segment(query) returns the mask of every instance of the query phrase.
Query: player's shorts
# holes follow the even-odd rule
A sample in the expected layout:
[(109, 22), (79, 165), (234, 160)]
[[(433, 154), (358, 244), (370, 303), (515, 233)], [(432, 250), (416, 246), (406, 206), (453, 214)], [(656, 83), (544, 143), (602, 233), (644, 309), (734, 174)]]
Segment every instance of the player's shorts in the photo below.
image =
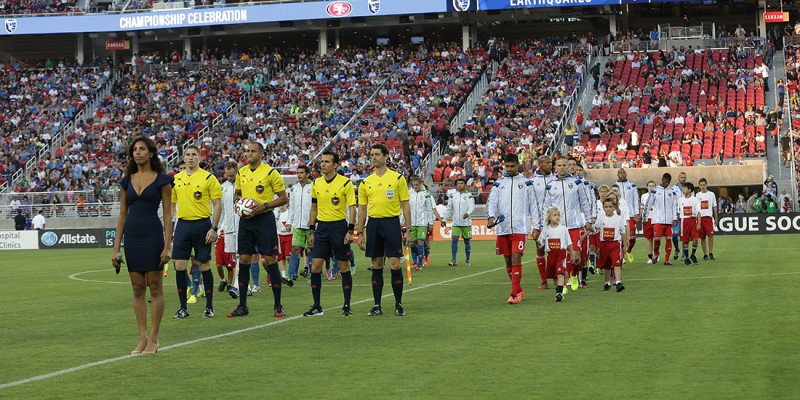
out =
[(294, 228), (292, 236), (292, 243), (291, 243), (293, 247), (297, 247), (305, 249), (311, 249), (312, 247), (309, 241), (310, 233), (310, 229), (300, 228)]
[(630, 218), (628, 222), (628, 230), (627, 232), (629, 236), (629, 238), (635, 238), (636, 234), (636, 222), (635, 218)]
[(427, 226), (414, 226), (411, 228), (410, 239), (412, 241), (423, 241), (427, 239), (427, 237), (428, 231)]
[(403, 238), (402, 236), (399, 217), (379, 218), (374, 218), (370, 217), (365, 230), (366, 238), (366, 248), (365, 255), (368, 257), (381, 257), (398, 258), (403, 255)]
[(331, 222), (318, 222), (314, 236), (314, 244), (312, 254), (312, 258), (327, 259), (332, 255), (338, 260), (349, 260), (352, 254), (350, 245), (345, 245), (344, 241), (348, 228), (348, 224), (346, 220)]
[(272, 211), (269, 211), (250, 218), (242, 218), (239, 223), (238, 240), (238, 248), (239, 254), (259, 254), (263, 256), (273, 256), (279, 254), (279, 241), (277, 233), (275, 217)]
[(215, 245), (216, 266), (224, 266), (230, 270), (234, 269), (236, 265), (233, 252), (227, 252), (225, 248), (225, 240), (226, 235), (221, 235), (218, 239)]
[(649, 219), (647, 219), (643, 224), (643, 234), (646, 239), (651, 239), (654, 237), (653, 230), (653, 226), (651, 223)]
[(579, 228), (568, 229), (569, 236), (572, 242), (572, 249), (581, 253), (583, 244), (581, 240), (581, 236), (583, 229)]
[(509, 234), (505, 235), (498, 235), (496, 241), (496, 255), (511, 256), (513, 252), (524, 255), (527, 235), (525, 234)]
[(546, 261), (546, 278), (550, 279), (554, 279), (559, 275), (567, 275), (567, 269), (566, 265), (567, 259), (567, 249), (560, 249), (558, 250), (551, 250), (547, 252)]
[(189, 260), (192, 256), (192, 252), (194, 249), (194, 258), (201, 262), (207, 262), (211, 260), (211, 244), (205, 243), (208, 231), (212, 228), (210, 219), (191, 220), (185, 220), (179, 219), (176, 225), (173, 240), (172, 259), (177, 260)]
[(673, 228), (672, 224), (653, 224), (653, 238), (667, 237), (671, 237), (673, 233)]
[(700, 233), (698, 232), (698, 228), (696, 218), (683, 218), (681, 223), (682, 225), (681, 235), (680, 238), (682, 243), (687, 243), (695, 239), (700, 239)]
[(599, 248), (600, 236), (600, 232), (596, 232), (589, 235), (589, 244), (590, 246), (595, 248), (595, 249)]
[(280, 251), (278, 255), (278, 260), (281, 261), (289, 258), (291, 253), (292, 241), (292, 235), (278, 235), (279, 239), (280, 247)]
[(465, 239), (471, 239), (472, 237), (472, 227), (470, 226), (453, 226), (451, 232), (451, 237), (456, 238), (461, 237)]
[(598, 253), (597, 266), (602, 269), (610, 269), (616, 267), (621, 267), (621, 243), (617, 241), (601, 241), (598, 248)]
[(224, 251), (228, 253), (237, 253), (238, 242), (237, 238), (239, 234), (235, 233), (224, 233)]
[(699, 238), (704, 238), (714, 236), (714, 230), (713, 217), (701, 217), (701, 224), (699, 228)]

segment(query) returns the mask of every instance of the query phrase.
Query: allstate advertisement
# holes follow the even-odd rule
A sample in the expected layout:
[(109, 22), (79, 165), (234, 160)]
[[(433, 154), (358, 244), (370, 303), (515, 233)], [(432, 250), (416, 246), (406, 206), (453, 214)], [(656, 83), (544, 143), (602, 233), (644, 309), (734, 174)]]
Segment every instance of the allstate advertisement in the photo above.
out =
[(363, 17), (446, 12), (446, 0), (339, 0), (335, 1), (301, 2), (247, 6), (241, 6), (115, 14), (21, 17), (5, 18), (0, 35), (17, 35), (63, 33), (113, 32), (175, 28), (198, 27), (202, 26), (324, 19), (352, 17)]
[(46, 230), (38, 231), (39, 249), (89, 248), (109, 248), (113, 247), (116, 234), (116, 229), (64, 229), (62, 230)]

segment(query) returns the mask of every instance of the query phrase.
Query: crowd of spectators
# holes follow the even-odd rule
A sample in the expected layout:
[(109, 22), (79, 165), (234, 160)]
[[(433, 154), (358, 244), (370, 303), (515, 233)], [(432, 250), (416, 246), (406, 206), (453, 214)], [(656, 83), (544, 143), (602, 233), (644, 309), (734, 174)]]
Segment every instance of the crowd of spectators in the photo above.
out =
[[(111, 72), (108, 67), (79, 67), (61, 60), (56, 64), (50, 60), (46, 60), (43, 67), (7, 66), (0, 71), (0, 128), (4, 133), (2, 137), (2, 157), (0, 161), (0, 180), (7, 180), (18, 170), (23, 168), (29, 159), (36, 156), (39, 149), (46, 145), (51, 145), (54, 137), (64, 125), (71, 121), (95, 95), (110, 77)], [(30, 180), (25, 180), (13, 189), (17, 191), (29, 190)], [(46, 165), (42, 162), (39, 167)]]
[(63, 13), (76, 11), (79, 12), (80, 10), (75, 8), (76, 0), (0, 0), (0, 15), (16, 15), (33, 14), (56, 13)]
[(613, 56), (606, 64), (603, 78), (599, 83), (599, 89), (592, 101), (592, 109), (585, 121), (581, 112), (577, 118), (578, 124), (572, 154), (587, 164), (633, 167), (656, 165), (690, 166), (698, 159), (715, 159), (719, 163), (741, 156), (754, 157), (765, 155), (768, 135), (776, 138), (781, 118), (781, 109), (771, 110), (764, 104), (764, 92), (768, 89), (762, 72), (765, 68), (763, 56), (749, 48), (739, 53), (733, 48), (728, 50), (694, 49), (690, 47), (647, 53), (632, 52)]
[[(496, 75), (489, 84), (489, 89), (479, 102), (472, 115), (461, 129), (444, 138), (445, 156), (435, 168), (433, 180), (440, 183), (444, 189), (452, 186), (458, 177), (468, 178), (471, 189), (483, 193), (483, 188), (502, 173), (502, 155), (507, 152), (518, 153), (526, 171), (532, 171), (532, 161), (547, 151), (560, 126), (564, 111), (574, 90), (578, 87), (585, 73), (587, 52), (573, 52), (553, 41), (529, 40), (511, 45), (507, 56), (503, 58)], [(508, 46), (501, 40), (494, 40), (489, 46)], [(478, 198), (479, 203), (486, 200), (484, 195)]]

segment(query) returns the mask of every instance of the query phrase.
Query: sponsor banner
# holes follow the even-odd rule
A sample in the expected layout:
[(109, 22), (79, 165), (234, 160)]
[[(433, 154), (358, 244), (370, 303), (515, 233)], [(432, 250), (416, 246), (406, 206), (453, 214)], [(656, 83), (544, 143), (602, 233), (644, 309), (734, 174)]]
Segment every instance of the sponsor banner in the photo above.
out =
[(65, 229), (63, 230), (43, 230), (38, 232), (38, 248), (43, 249), (85, 248), (112, 248), (116, 234), (116, 229)]
[(726, 214), (720, 215), (716, 231), (717, 234), (751, 235), (756, 234), (795, 234), (800, 233), (800, 213), (791, 213), (769, 214), (764, 213), (762, 214)]
[(112, 32), (208, 26), (213, 25), (243, 24), (352, 17), (361, 17), (444, 12), (447, 8), (446, 3), (454, 0), (349, 0), (345, 1), (331, 1), (301, 2), (201, 9), (165, 10), (154, 12), (88, 15), (19, 17), (4, 19), (4, 29), (0, 31), (0, 35), (18, 35), (64, 33)]
[(0, 250), (23, 250), (38, 249), (38, 231), (0, 231)]
[[(553, 7), (584, 6), (618, 5), (621, 4), (621, 0), (472, 0), (478, 2), (478, 7), (479, 11), (510, 9), (542, 8)], [(462, 4), (465, 1), (457, 1)]]
[(789, 22), (789, 12), (773, 11), (764, 12), (764, 19), (765, 23), (776, 23)]
[[(496, 235), (494, 229), (487, 228), (487, 220), (481, 220), (473, 219), (472, 232), (472, 240), (485, 241), (496, 241)], [(443, 229), (440, 222), (435, 222), (433, 232), (433, 241), (451, 241), (452, 236), (451, 235), (452, 227), (449, 223), (446, 228)]]
[(105, 44), (105, 48), (110, 51), (125, 50), (130, 50), (130, 40), (107, 40)]

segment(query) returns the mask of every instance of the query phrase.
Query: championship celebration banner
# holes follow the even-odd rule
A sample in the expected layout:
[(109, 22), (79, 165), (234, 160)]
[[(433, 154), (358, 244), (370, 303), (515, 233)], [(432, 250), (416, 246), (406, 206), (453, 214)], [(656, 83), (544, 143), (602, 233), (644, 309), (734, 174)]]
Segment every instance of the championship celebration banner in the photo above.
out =
[(114, 244), (114, 240), (116, 236), (116, 229), (65, 229), (61, 230), (46, 230), (38, 231), (38, 249), (88, 248), (112, 248)]
[(0, 35), (14, 35), (99, 32), (113, 32), (237, 24), (258, 23), (356, 17), (383, 16), (446, 12), (446, 0), (342, 0), (336, 1), (296, 2), (276, 4), (225, 7), (114, 14), (22, 17), (5, 18)]

